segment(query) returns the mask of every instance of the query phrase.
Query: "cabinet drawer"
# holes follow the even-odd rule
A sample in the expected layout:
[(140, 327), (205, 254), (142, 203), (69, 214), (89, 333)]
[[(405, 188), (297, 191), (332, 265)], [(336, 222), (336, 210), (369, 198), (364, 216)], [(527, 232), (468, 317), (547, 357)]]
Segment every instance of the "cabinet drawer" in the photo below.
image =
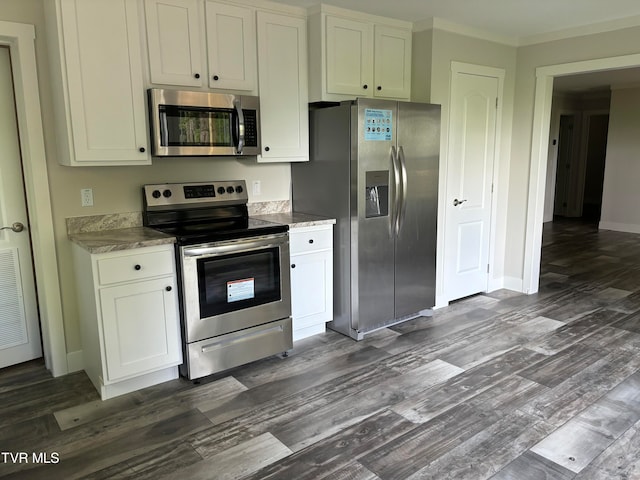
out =
[(333, 243), (332, 224), (326, 227), (318, 229), (300, 230), (294, 229), (290, 230), (290, 251), (291, 255), (314, 251), (323, 250), (332, 248)]
[(173, 250), (161, 251), (118, 256), (100, 259), (97, 262), (99, 283), (103, 285), (142, 279), (163, 275), (170, 275), (174, 273), (173, 260)]

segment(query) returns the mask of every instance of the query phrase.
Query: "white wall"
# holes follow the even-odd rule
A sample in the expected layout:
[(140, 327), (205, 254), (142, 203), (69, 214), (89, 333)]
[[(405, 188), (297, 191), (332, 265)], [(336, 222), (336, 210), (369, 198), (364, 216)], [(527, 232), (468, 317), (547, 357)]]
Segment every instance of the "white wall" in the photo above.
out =
[(603, 193), (602, 213), (599, 228), (613, 230), (640, 233), (640, 169), (640, 87), (612, 90)]

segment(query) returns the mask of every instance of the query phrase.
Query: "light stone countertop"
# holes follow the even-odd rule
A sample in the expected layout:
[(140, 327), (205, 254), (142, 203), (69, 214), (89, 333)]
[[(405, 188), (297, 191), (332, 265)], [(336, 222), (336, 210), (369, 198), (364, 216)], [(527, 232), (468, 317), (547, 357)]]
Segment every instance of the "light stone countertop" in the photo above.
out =
[[(68, 239), (93, 254), (166, 244), (176, 243), (175, 237), (141, 225), (142, 221), (142, 216), (140, 212), (103, 215), (79, 217), (71, 217), (67, 219)], [(292, 229), (318, 225), (335, 224), (337, 220), (309, 214), (293, 212), (266, 213), (270, 210), (263, 208), (257, 210), (261, 214), (252, 214), (251, 218), (278, 224), (288, 225)]]
[(69, 239), (89, 252), (94, 254), (159, 245), (176, 243), (175, 237), (162, 233), (150, 228), (144, 227), (130, 227), (124, 228), (70, 234)]
[(260, 215), (254, 215), (251, 217), (257, 219), (275, 223), (288, 225), (290, 229), (329, 224), (335, 224), (336, 220), (334, 219), (310, 214), (294, 212), (285, 212), (283, 213), (275, 213)]

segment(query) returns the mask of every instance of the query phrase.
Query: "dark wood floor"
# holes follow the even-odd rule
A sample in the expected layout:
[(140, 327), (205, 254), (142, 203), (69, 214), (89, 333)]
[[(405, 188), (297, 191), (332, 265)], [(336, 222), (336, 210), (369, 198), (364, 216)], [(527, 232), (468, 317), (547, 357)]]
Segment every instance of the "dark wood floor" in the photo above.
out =
[[(530, 296), (501, 291), (464, 299), (436, 312), (433, 318), (421, 318), (372, 334), (359, 343), (332, 332), (299, 342), (289, 358), (272, 357), (209, 379), (198, 386), (181, 379), (101, 403), (83, 372), (53, 380), (38, 361), (0, 371), (0, 452), (27, 452), (30, 463), (0, 462), (0, 475), (12, 478), (259, 479), (562, 479), (640, 479), (640, 248), (640, 236), (603, 231), (571, 221), (545, 227), (540, 293)], [(44, 452), (54, 464), (34, 464), (32, 454)]]

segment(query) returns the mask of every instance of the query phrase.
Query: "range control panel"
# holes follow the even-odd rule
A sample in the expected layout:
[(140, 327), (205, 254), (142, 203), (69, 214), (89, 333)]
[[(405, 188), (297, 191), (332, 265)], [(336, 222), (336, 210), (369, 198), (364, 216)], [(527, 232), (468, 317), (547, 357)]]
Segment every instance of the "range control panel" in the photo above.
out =
[(159, 209), (165, 207), (175, 208), (180, 206), (191, 207), (207, 204), (215, 205), (246, 204), (248, 200), (248, 195), (246, 189), (246, 182), (243, 180), (219, 181), (184, 183), (151, 184), (142, 186), (146, 209)]

